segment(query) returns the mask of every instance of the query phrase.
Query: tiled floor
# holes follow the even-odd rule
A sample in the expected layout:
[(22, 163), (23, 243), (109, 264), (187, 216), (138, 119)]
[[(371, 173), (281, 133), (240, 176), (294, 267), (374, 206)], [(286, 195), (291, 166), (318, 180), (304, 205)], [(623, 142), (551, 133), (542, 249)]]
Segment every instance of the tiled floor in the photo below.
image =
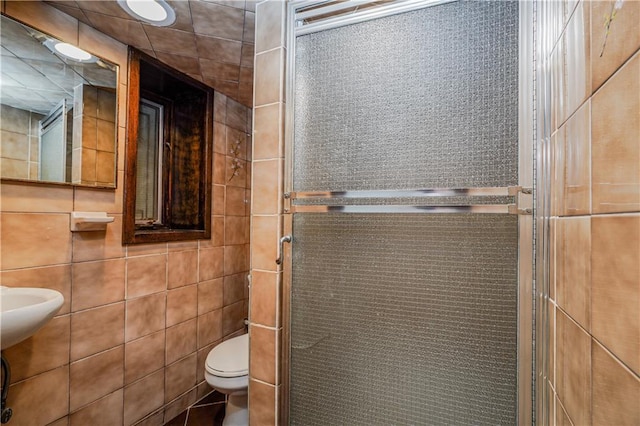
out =
[(214, 392), (209, 395), (164, 425), (167, 426), (221, 426), (224, 416), (224, 408), (225, 396), (217, 392)]

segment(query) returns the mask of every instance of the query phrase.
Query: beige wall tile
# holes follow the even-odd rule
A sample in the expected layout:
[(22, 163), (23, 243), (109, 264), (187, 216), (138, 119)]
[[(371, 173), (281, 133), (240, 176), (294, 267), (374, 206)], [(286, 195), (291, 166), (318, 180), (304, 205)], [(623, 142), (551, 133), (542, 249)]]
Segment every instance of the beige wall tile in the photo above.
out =
[(226, 156), (222, 154), (214, 153), (213, 178), (213, 184), (226, 185)]
[(276, 362), (277, 358), (276, 347), (276, 338), (277, 334), (276, 330), (269, 329), (261, 327), (257, 327), (252, 325), (249, 329), (250, 337), (250, 344), (253, 349), (250, 355), (250, 366), (251, 378), (276, 385)]
[(551, 73), (551, 83), (552, 87), (551, 92), (551, 101), (550, 110), (551, 127), (552, 131), (558, 129), (567, 117), (566, 109), (566, 93), (567, 93), (564, 73), (565, 69), (564, 65), (565, 57), (565, 43), (559, 42), (555, 47), (549, 58), (549, 65)]
[(616, 216), (596, 216), (592, 218), (592, 272), (593, 276), (592, 293), (592, 316), (593, 320), (592, 331), (593, 335), (637, 374), (640, 374), (640, 316), (637, 311), (640, 304), (640, 263), (640, 214)]
[(258, 53), (255, 58), (254, 96), (255, 106), (259, 106), (278, 102), (283, 100), (283, 86), (282, 82), (283, 66), (283, 49), (279, 48), (263, 53)]
[(278, 325), (276, 316), (277, 308), (278, 274), (274, 272), (266, 272), (254, 270), (252, 273), (251, 295), (249, 299), (250, 303), (250, 319), (251, 323), (274, 327)]
[(68, 426), (69, 424), (69, 416), (65, 416), (53, 422), (48, 424), (47, 426)]
[(163, 405), (164, 399), (165, 370), (162, 369), (124, 388), (124, 425), (130, 425), (134, 423)]
[(252, 189), (253, 187), (252, 214), (276, 214), (280, 212), (282, 204), (279, 195), (281, 189), (280, 176), (280, 160), (253, 161), (253, 168), (252, 172), (253, 178)]
[(219, 278), (217, 279), (200, 282), (198, 285), (198, 307), (197, 305), (198, 316), (213, 310), (223, 308), (223, 278)]
[(640, 383), (640, 378), (616, 359), (596, 341), (592, 339), (592, 355), (593, 385), (592, 408), (594, 425), (635, 425), (640, 424)]
[(245, 206), (248, 202), (245, 195), (245, 190), (242, 188), (227, 186), (225, 193), (225, 210), (224, 214), (227, 216), (245, 216)]
[[(634, 58), (612, 77), (592, 98), (592, 181), (593, 213), (601, 213), (635, 211), (640, 210), (640, 95), (640, 78), (640, 54), (636, 54)], [(628, 7), (640, 9), (640, 2), (635, 6)], [(636, 2), (625, 2), (625, 6), (630, 5)]]
[(557, 237), (558, 234), (557, 229), (557, 222), (561, 219), (553, 217), (549, 219), (549, 251), (550, 249), (549, 258), (549, 298), (556, 301), (556, 286), (558, 271), (558, 262), (562, 260), (561, 241)]
[(591, 185), (590, 124), (590, 102), (588, 101), (565, 123), (565, 150), (564, 161), (565, 165), (564, 176), (564, 215), (580, 215), (589, 214), (591, 209)]
[(253, 153), (253, 158), (259, 160), (279, 158), (283, 156), (282, 152), (283, 146), (282, 140), (283, 134), (283, 125), (282, 104), (278, 103), (266, 106), (255, 108), (255, 121)]
[(127, 258), (127, 299), (159, 292), (167, 289), (167, 256), (163, 254), (159, 255)]
[[(225, 180), (227, 185), (236, 187), (245, 188), (246, 184), (247, 170), (249, 165), (246, 161), (236, 157), (232, 155), (227, 155), (225, 161)], [(239, 148), (244, 152), (246, 153), (246, 149)]]
[(248, 108), (233, 99), (227, 97), (226, 116), (226, 120), (225, 122), (228, 127), (238, 130), (244, 133), (248, 131), (249, 127), (247, 117), (247, 112)]
[(165, 325), (166, 299), (165, 293), (157, 293), (152, 295), (126, 301), (126, 317), (125, 340), (127, 342), (163, 329)]
[[(197, 360), (196, 379), (197, 383), (202, 383), (205, 379), (204, 375), (206, 359), (209, 353), (220, 341), (218, 341), (199, 349), (197, 352)], [(210, 386), (208, 390), (213, 390)]]
[(127, 256), (131, 257), (136, 256), (167, 253), (168, 251), (168, 243), (153, 243), (151, 244), (136, 244), (127, 246)]
[(72, 412), (83, 406), (100, 398), (122, 387), (124, 383), (124, 344), (113, 349), (71, 364), (70, 369), (70, 389), (69, 393), (70, 409)]
[(11, 132), (11, 133), (27, 135), (31, 134), (30, 125), (30, 120), (31, 118), (29, 113), (21, 109), (12, 107), (4, 104), (0, 108), (1, 113), (0, 122), (0, 128), (5, 132)]
[(197, 343), (197, 320), (195, 317), (194, 319), (187, 321), (166, 329), (166, 359), (165, 364), (168, 365), (196, 351)]
[[(122, 244), (122, 215), (111, 215), (115, 218), (114, 222), (108, 225), (106, 231), (88, 232), (73, 232), (73, 261), (78, 262), (96, 260), (100, 260), (124, 257), (125, 252), (125, 248)], [(68, 229), (68, 217), (66, 228)]]
[[(226, 135), (227, 127), (224, 123), (224, 121), (220, 122), (215, 121), (214, 126), (214, 152), (219, 154), (226, 155), (228, 152), (226, 148)], [(225, 108), (221, 114), (226, 114), (226, 96), (225, 98), (223, 107)], [(214, 110), (218, 106), (214, 105)], [(215, 93), (218, 94), (218, 92)]]
[(213, 185), (213, 205), (211, 209), (214, 215), (224, 215), (226, 207), (226, 200), (225, 195), (226, 191), (224, 186), (220, 185)]
[(115, 185), (116, 175), (116, 158), (114, 153), (101, 151), (96, 151), (96, 185), (99, 186), (108, 186), (107, 187)]
[(205, 281), (224, 276), (224, 247), (213, 247), (215, 248), (199, 249), (199, 281)]
[(244, 330), (244, 320), (245, 316), (244, 301), (241, 301), (224, 307), (222, 311), (222, 328), (223, 336), (227, 336), (233, 333)]
[(197, 250), (188, 250), (190, 251), (171, 252), (168, 257), (168, 288), (174, 288), (191, 284), (196, 283), (198, 278), (198, 254)]
[(284, 26), (282, 24), (285, 14), (285, 3), (280, 1), (267, 1), (256, 6), (256, 52), (263, 52), (284, 45)]
[(137, 426), (162, 426), (164, 423), (163, 418), (164, 420), (164, 409), (160, 408), (145, 417), (139, 421), (134, 424)]
[(241, 300), (245, 298), (245, 289), (247, 286), (247, 273), (242, 273), (238, 274), (230, 275), (224, 277), (224, 306), (232, 304)]
[(223, 337), (222, 328), (222, 309), (218, 309), (198, 316), (198, 330), (197, 347), (201, 348), (219, 340)]
[(167, 292), (166, 326), (169, 327), (179, 323), (196, 317), (198, 313), (199, 300), (198, 289), (198, 285), (190, 285), (185, 287), (180, 288)]
[(169, 402), (181, 394), (187, 391), (196, 384), (197, 353), (193, 353), (193, 354), (173, 364), (166, 367), (165, 392), (165, 403)]
[(74, 312), (99, 306), (117, 302), (124, 300), (125, 288), (125, 263), (124, 259), (116, 259), (104, 261), (76, 263), (72, 264), (72, 284), (73, 292), (72, 309)]
[(247, 243), (246, 238), (246, 218), (241, 216), (230, 216), (225, 219), (225, 236), (224, 240), (226, 245), (243, 244)]
[(124, 341), (125, 304), (122, 302), (106, 306), (75, 313), (71, 315), (71, 337), (70, 356), (71, 362), (105, 350), (121, 345)]
[(73, 198), (74, 190), (70, 187), (63, 187), (43, 185), (10, 183), (3, 183), (0, 187), (0, 193), (2, 197), (2, 212), (31, 212), (35, 213), (54, 212), (66, 213), (73, 210)]
[[(46, 267), (12, 270), (8, 271), (4, 270), (0, 272), (0, 277), (3, 285), (10, 287), (25, 287), (48, 288), (60, 291), (64, 298), (64, 304), (58, 312), (59, 316), (70, 312), (71, 300), (71, 285), (72, 277), (70, 264)], [(2, 250), (6, 250), (3, 246)]]
[(214, 97), (214, 121), (225, 124), (226, 120), (226, 110), (227, 96), (219, 92), (215, 92)]
[(14, 383), (44, 372), (51, 370), (69, 363), (70, 325), (70, 317), (67, 315), (54, 318), (30, 338), (18, 344), (3, 350), (3, 354), (11, 365), (11, 379)]
[[(42, 425), (47, 424), (66, 415), (69, 409), (69, 366), (64, 366), (33, 377), (25, 381), (10, 386), (8, 394), (7, 406), (12, 408), (13, 414), (11, 422), (15, 425)], [(34, 401), (38, 401), (38, 409), (34, 409)]]
[(564, 211), (564, 193), (565, 185), (564, 181), (565, 177), (565, 143), (566, 127), (561, 127), (551, 138), (552, 153), (551, 168), (552, 179), (551, 186), (551, 215), (563, 215)]
[(557, 270), (561, 272), (556, 278), (556, 300), (558, 305), (586, 330), (590, 330), (591, 323), (591, 217), (561, 218), (556, 223), (556, 227), (559, 246), (558, 260), (559, 264)]
[(1, 219), (1, 238), (2, 242), (1, 261), (3, 269), (11, 269), (67, 263), (71, 262), (71, 234), (69, 230), (69, 214), (37, 214), (3, 213)]
[(125, 384), (127, 385), (157, 370), (164, 368), (165, 364), (165, 329), (125, 344)]
[(2, 173), (2, 178), (24, 179), (28, 179), (30, 175), (29, 168), (29, 162), (22, 160), (16, 160), (4, 158), (0, 158), (0, 169)]
[(251, 260), (252, 268), (270, 271), (277, 271), (277, 266), (275, 262), (277, 257), (278, 237), (278, 216), (253, 216), (252, 233)]
[(70, 426), (80, 426), (104, 424), (117, 425), (123, 423), (123, 389), (118, 390), (88, 405), (72, 414), (69, 419)]
[(276, 411), (276, 387), (254, 380), (250, 380), (249, 389), (249, 405), (251, 408), (249, 414), (249, 418), (250, 424), (263, 425), (276, 425), (276, 419), (275, 415)]
[(74, 210), (79, 211), (103, 211), (109, 214), (122, 214), (123, 212), (122, 202), (123, 196), (121, 186), (117, 189), (94, 189), (79, 187), (75, 187), (74, 206)]
[(29, 153), (30, 153), (29, 139), (28, 128), (25, 133), (15, 133), (4, 130), (0, 130), (2, 153), (2, 157), (25, 161), (28, 161), (30, 157)]
[(637, 25), (640, 20), (640, 3), (633, 1), (621, 2), (622, 6), (616, 13), (614, 18), (609, 27), (608, 35), (605, 25), (606, 17), (611, 15), (614, 1), (594, 1), (589, 3), (592, 9), (591, 14), (592, 18), (591, 37), (593, 47), (591, 56), (592, 86), (594, 91), (622, 65), (640, 46), (640, 34)]
[(249, 264), (245, 245), (224, 246), (224, 274), (229, 275), (243, 272), (248, 270)]
[(555, 426), (574, 426), (565, 410), (560, 401), (556, 397), (555, 399), (556, 403), (556, 407), (554, 411), (555, 413)]
[(563, 35), (564, 39), (563, 41), (566, 48), (565, 52), (566, 58), (564, 62), (565, 66), (565, 76), (568, 76), (565, 81), (567, 105), (566, 106), (567, 118), (577, 110), (591, 93), (590, 56), (590, 9), (589, 2), (580, 1), (570, 19)]
[(560, 310), (556, 310), (556, 344), (556, 391), (561, 402), (573, 423), (581, 425), (590, 424), (591, 418), (591, 337)]

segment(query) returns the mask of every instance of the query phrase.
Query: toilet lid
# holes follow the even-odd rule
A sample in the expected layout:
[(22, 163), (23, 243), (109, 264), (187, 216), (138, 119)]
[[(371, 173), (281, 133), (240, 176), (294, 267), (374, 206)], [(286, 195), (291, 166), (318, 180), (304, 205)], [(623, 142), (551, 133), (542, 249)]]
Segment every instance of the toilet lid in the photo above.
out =
[(225, 341), (212, 349), (209, 353), (206, 359), (205, 368), (210, 374), (221, 377), (236, 377), (248, 374), (248, 364), (249, 346), (248, 333)]

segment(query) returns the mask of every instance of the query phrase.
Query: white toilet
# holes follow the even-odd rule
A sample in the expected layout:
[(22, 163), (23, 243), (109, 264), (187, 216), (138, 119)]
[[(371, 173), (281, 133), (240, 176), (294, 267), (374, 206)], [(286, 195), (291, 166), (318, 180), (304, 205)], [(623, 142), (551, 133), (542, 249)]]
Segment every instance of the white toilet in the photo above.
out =
[(205, 380), (216, 390), (227, 395), (227, 401), (223, 426), (248, 426), (248, 418), (247, 391), (248, 390), (249, 344), (248, 333), (225, 341), (212, 349), (206, 358), (205, 369)]

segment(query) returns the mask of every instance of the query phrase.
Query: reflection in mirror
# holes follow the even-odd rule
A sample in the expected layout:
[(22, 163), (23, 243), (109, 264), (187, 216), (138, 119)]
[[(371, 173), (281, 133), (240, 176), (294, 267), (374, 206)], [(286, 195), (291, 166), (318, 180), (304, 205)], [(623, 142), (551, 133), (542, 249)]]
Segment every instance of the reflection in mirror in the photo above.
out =
[(1, 53), (0, 105), (0, 178), (14, 179), (105, 187), (115, 187), (116, 166), (117, 108), (116, 90), (117, 84), (117, 66), (2, 15), (0, 27)]

